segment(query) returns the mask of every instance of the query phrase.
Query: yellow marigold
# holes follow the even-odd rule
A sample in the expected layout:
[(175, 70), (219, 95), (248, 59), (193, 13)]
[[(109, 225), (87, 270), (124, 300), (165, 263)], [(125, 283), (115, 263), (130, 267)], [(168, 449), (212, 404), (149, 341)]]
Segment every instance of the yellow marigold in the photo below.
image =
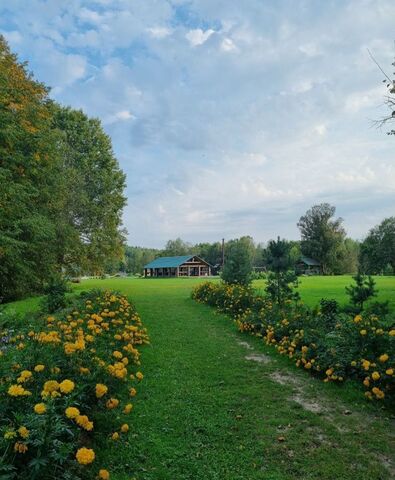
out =
[(386, 370), (385, 373), (390, 376), (391, 376), (395, 373), (394, 372), (393, 368), (390, 368)]
[(366, 371), (369, 370), (370, 365), (371, 365), (370, 361), (366, 360), (363, 360), (362, 365), (365, 371), (366, 369)]
[(123, 355), (122, 353), (118, 351), (114, 351), (113, 354), (113, 355), (116, 359), (120, 359), (124, 356)]
[(130, 413), (133, 408), (133, 405), (130, 403), (128, 403), (124, 408), (123, 413), (128, 414)]
[(139, 370), (136, 374), (136, 378), (140, 381), (145, 377), (143, 375)]
[(106, 403), (106, 407), (109, 409), (113, 409), (117, 407), (119, 405), (119, 401), (118, 399), (110, 398)]
[(8, 395), (13, 396), (26, 396), (31, 395), (31, 392), (25, 389), (20, 385), (11, 385), (8, 390)]
[(102, 384), (96, 384), (95, 390), (96, 394), (96, 397), (99, 398), (103, 397), (108, 391), (108, 387), (106, 385)]
[(388, 354), (383, 354), (379, 357), (379, 361), (383, 363), (387, 361), (389, 358)]
[(98, 478), (101, 480), (108, 480), (110, 479), (110, 475), (108, 471), (109, 470), (104, 469), (100, 469), (99, 471)]
[(374, 371), (371, 375), (373, 380), (375, 380), (375, 381), (380, 379), (380, 373), (376, 371)]
[(370, 385), (370, 381), (369, 377), (366, 377), (363, 382), (364, 386), (369, 387)]
[(67, 407), (65, 411), (66, 416), (70, 419), (73, 419), (77, 417), (80, 413), (79, 409), (75, 407)]
[(20, 375), (17, 380), (18, 383), (23, 383), (32, 377), (32, 372), (28, 370), (23, 370), (20, 374)]
[(14, 446), (14, 450), (16, 453), (20, 453), (24, 454), (28, 449), (27, 445), (25, 443), (21, 442), (16, 442)]
[(389, 335), (391, 336), (395, 336), (395, 329), (393, 329), (389, 331)]
[(89, 421), (89, 418), (85, 415), (78, 415), (75, 419), (76, 423), (81, 427), (88, 431), (91, 431), (93, 428), (93, 422)]
[(55, 380), (50, 380), (45, 382), (43, 388), (43, 392), (45, 392), (49, 394), (58, 390), (59, 390), (59, 383)]
[(87, 447), (83, 447), (79, 449), (78, 450), (76, 454), (76, 458), (79, 464), (84, 465), (85, 465), (89, 464), (93, 462), (95, 458), (95, 452), (91, 449), (85, 448)]
[(17, 433), (13, 430), (9, 430), (4, 433), (4, 438), (8, 440), (11, 439), (15, 438), (17, 435)]
[(61, 392), (67, 394), (74, 390), (75, 386), (75, 383), (72, 381), (68, 379), (64, 379), (59, 385), (59, 388)]
[(131, 388), (129, 391), (130, 396), (132, 397), (136, 396), (137, 392), (138, 391), (134, 388)]
[(333, 370), (334, 369), (330, 368), (325, 371), (327, 372), (325, 372), (328, 377), (332, 375), (333, 374)]
[(354, 323), (358, 323), (361, 322), (362, 318), (361, 315), (356, 315), (354, 318)]
[(355, 367), (357, 364), (357, 362), (355, 361), (351, 361), (351, 366)]
[(35, 372), (42, 372), (45, 368), (45, 366), (41, 364), (39, 364), (35, 366), (34, 369)]
[(361, 329), (360, 331), (360, 335), (365, 336), (367, 334), (367, 330), (365, 329)]
[(123, 424), (121, 427), (121, 432), (123, 433), (127, 433), (129, 430), (129, 425), (127, 424)]
[(43, 415), (46, 411), (46, 405), (43, 403), (39, 403), (34, 406), (34, 412), (41, 415), (42, 413)]
[(118, 440), (119, 438), (119, 434), (118, 432), (114, 432), (111, 437), (113, 441), (114, 440)]
[(21, 426), (18, 430), (19, 435), (24, 439), (28, 438), (29, 434), (29, 430), (24, 426)]

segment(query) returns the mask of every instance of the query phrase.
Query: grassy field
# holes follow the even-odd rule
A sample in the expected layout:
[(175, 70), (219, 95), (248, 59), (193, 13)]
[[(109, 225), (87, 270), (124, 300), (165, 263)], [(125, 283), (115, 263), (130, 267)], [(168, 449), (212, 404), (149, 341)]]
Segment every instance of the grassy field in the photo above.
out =
[[(275, 354), (258, 339), (238, 334), (230, 319), (190, 299), (190, 289), (198, 280), (185, 279), (163, 280), (127, 279), (90, 280), (74, 286), (76, 292), (98, 287), (116, 289), (132, 297), (150, 334), (152, 344), (143, 349), (142, 368), (145, 378), (135, 402), (135, 411), (128, 443), (115, 445), (104, 452), (109, 462), (114, 464), (112, 480), (193, 480), (242, 480), (311, 480), (387, 480), (395, 477), (395, 448), (394, 421), (389, 412), (365, 401), (359, 389), (351, 384), (341, 387), (319, 381), (292, 366), (286, 359)], [(350, 280), (341, 277), (341, 287), (336, 283), (340, 277), (328, 278), (305, 278), (300, 289), (307, 304), (315, 303), (324, 295), (344, 301), (343, 288)], [(381, 278), (384, 297), (395, 291), (395, 279)], [(37, 298), (14, 304), (20, 312), (37, 306)]]

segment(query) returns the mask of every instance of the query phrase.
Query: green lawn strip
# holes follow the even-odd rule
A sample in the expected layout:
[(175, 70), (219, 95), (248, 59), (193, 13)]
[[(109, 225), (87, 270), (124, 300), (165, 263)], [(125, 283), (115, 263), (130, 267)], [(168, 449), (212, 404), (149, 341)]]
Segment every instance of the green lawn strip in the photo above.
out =
[[(299, 370), (257, 338), (237, 333), (233, 322), (226, 316), (217, 314), (209, 307), (198, 304), (189, 298), (189, 293), (196, 280), (164, 280), (113, 279), (87, 281), (75, 286), (76, 291), (99, 287), (118, 289), (132, 298), (151, 338), (151, 344), (142, 350), (142, 370), (145, 377), (136, 397), (128, 443), (115, 443), (103, 453), (112, 467), (114, 480), (209, 479), (248, 479), (283, 480), (299, 479), (386, 480), (390, 478), (391, 462), (395, 462), (394, 425), (389, 413), (365, 401), (360, 390), (349, 384), (343, 387), (324, 383)], [(318, 403), (321, 411), (312, 413), (294, 400), (299, 393), (307, 403)], [(269, 355), (270, 363), (261, 363), (245, 359), (252, 353)], [(273, 379), (273, 374), (285, 377), (284, 385)], [(247, 348), (239, 342), (248, 342), (252, 349)]]

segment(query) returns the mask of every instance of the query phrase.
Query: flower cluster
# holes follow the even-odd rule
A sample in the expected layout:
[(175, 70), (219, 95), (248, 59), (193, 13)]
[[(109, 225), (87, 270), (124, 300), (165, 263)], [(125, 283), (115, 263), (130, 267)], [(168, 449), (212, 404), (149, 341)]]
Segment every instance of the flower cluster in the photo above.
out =
[[(95, 292), (82, 295), (71, 310), (63, 311), (57, 315), (40, 318), (36, 323), (37, 327), (24, 332), (0, 332), (2, 338), (7, 338), (7, 345), (1, 349), (0, 380), (0, 402), (2, 414), (0, 421), (0, 450), (5, 453), (3, 460), (9, 469), (15, 471), (18, 478), (30, 478), (29, 464), (40, 456), (40, 461), (34, 463), (39, 471), (33, 471), (36, 477), (45, 480), (55, 478), (52, 472), (67, 471), (75, 477), (110, 479), (110, 471), (100, 465), (100, 455), (94, 449), (96, 436), (120, 439), (130, 431), (128, 418), (133, 408), (129, 400), (137, 394), (136, 385), (144, 377), (140, 370), (140, 347), (149, 342), (146, 330), (142, 326), (140, 318), (126, 297), (110, 292)], [(48, 463), (55, 466), (48, 470)]]
[[(276, 349), (279, 354), (286, 356), (294, 362), (296, 366), (322, 377), (324, 382), (342, 382), (351, 378), (356, 379), (362, 383), (366, 390), (365, 394), (368, 399), (377, 399), (392, 398), (395, 394), (395, 329), (387, 319), (380, 320), (376, 315), (371, 314), (352, 316), (331, 312), (324, 308), (311, 310), (302, 304), (289, 301), (280, 306), (272, 303), (270, 299), (255, 294), (251, 288), (238, 285), (233, 286), (220, 283), (205, 282), (194, 289), (192, 296), (197, 301), (206, 303), (231, 316), (234, 320), (240, 332), (245, 332), (262, 337), (264, 342)], [(332, 301), (326, 301), (327, 306)]]

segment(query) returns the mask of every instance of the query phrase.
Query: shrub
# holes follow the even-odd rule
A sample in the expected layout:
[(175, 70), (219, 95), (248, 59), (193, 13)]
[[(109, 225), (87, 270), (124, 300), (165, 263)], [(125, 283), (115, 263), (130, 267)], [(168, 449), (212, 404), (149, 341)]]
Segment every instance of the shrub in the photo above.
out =
[(56, 275), (51, 278), (46, 286), (44, 291), (45, 295), (41, 303), (41, 306), (44, 312), (53, 313), (61, 309), (66, 307), (67, 303), (66, 297), (66, 293), (70, 290), (67, 283), (66, 279), (65, 279), (59, 275)]
[(96, 478), (102, 466), (99, 452), (94, 449), (98, 442), (122, 440), (126, 436), (132, 404), (131, 399), (136, 393), (135, 385), (144, 377), (139, 370), (139, 346), (148, 342), (148, 337), (134, 308), (125, 297), (109, 292), (95, 292), (85, 293), (70, 310), (41, 318), (36, 329), (15, 333), (1, 332), (0, 395), (1, 414), (0, 421), (0, 449), (3, 459), (0, 469), (0, 478), (11, 479), (42, 480)]

